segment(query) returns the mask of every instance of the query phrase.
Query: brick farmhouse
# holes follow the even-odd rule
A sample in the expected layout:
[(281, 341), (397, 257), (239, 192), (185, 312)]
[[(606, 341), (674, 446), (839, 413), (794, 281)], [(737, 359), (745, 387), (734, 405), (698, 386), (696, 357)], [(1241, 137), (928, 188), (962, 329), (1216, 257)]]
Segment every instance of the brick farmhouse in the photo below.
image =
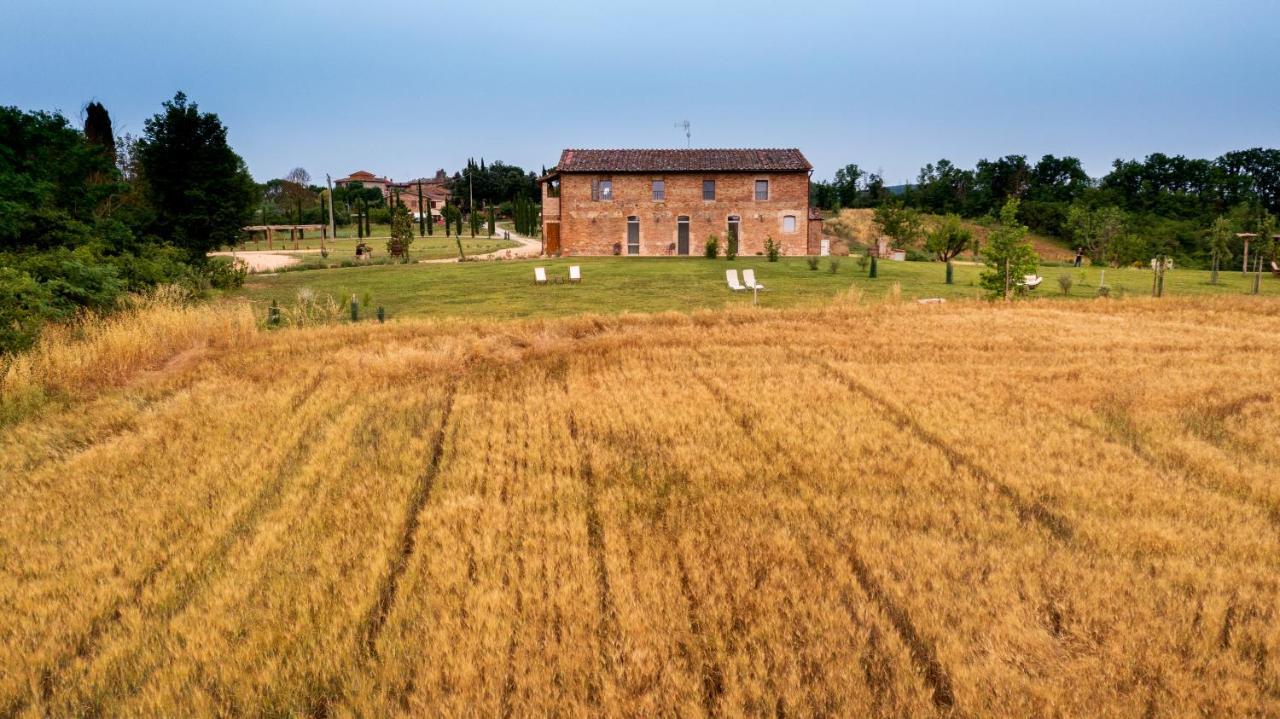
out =
[(361, 170), (334, 181), (336, 187), (346, 187), (352, 183), (357, 183), (366, 188), (378, 188), (389, 203), (394, 195), (405, 205), (416, 220), (422, 211), (418, 201), (419, 190), (423, 198), (423, 202), (429, 209), (431, 218), (438, 222), (442, 219), (441, 209), (449, 200), (451, 193), (448, 187), (449, 179), (444, 170), (440, 168), (433, 178), (421, 178), (407, 182), (398, 183), (370, 172)]
[(633, 150), (565, 149), (556, 167), (541, 178), (543, 235), (549, 255), (702, 256), (708, 236), (717, 235), (722, 251), (731, 235), (738, 237), (740, 255), (763, 254), (766, 238), (772, 238), (786, 255), (817, 254), (822, 230), (821, 215), (809, 208), (809, 178), (812, 167), (798, 149), (729, 149)]

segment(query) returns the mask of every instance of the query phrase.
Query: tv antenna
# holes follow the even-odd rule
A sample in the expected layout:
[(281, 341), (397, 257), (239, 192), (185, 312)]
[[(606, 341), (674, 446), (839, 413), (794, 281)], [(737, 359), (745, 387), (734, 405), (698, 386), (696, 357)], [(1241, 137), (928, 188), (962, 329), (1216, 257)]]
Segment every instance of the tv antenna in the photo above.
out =
[(687, 147), (691, 147), (691, 131), (690, 133), (691, 123), (687, 119), (680, 122), (675, 123), (674, 127), (683, 129), (685, 134)]

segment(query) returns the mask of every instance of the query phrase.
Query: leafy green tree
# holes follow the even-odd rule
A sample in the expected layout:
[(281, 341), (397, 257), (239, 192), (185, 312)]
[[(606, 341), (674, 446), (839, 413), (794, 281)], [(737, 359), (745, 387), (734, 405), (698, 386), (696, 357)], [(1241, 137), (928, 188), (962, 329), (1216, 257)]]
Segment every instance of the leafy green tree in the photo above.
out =
[(397, 203), (391, 212), (390, 223), (390, 237), (387, 244), (388, 255), (398, 259), (407, 260), (410, 248), (414, 240), (411, 214), (403, 203)]
[(844, 207), (851, 207), (855, 206), (861, 191), (861, 186), (866, 173), (855, 164), (849, 164), (836, 171), (832, 185), (832, 189), (835, 195), (834, 200)]
[(1095, 264), (1101, 264), (1110, 253), (1111, 245), (1125, 232), (1127, 221), (1126, 213), (1118, 207), (1110, 206), (1098, 208), (1090, 208), (1081, 203), (1075, 203), (1068, 210), (1066, 227), (1072, 239)]
[(1230, 243), (1234, 240), (1234, 228), (1230, 220), (1224, 216), (1220, 216), (1214, 220), (1209, 232), (1209, 243), (1212, 256), (1211, 275), (1211, 284), (1218, 284), (1221, 265), (1222, 261), (1231, 259)]
[(919, 213), (913, 208), (904, 207), (901, 203), (894, 202), (882, 205), (874, 211), (874, 221), (879, 228), (882, 234), (891, 238), (901, 247), (909, 247), (914, 245), (921, 236), (923, 227)]
[(186, 251), (191, 262), (203, 262), (209, 251), (234, 244), (249, 217), (256, 195), (255, 186), (242, 159), (228, 145), (226, 128), (215, 114), (202, 112), (179, 91), (170, 102), (163, 103), (164, 111), (145, 121), (145, 132), (136, 147), (139, 165), (155, 215), (150, 228), (151, 233)]
[(1258, 236), (1256, 240), (1256, 248), (1257, 258), (1255, 262), (1256, 271), (1253, 286), (1253, 294), (1260, 294), (1262, 274), (1266, 262), (1272, 260), (1276, 257), (1276, 221), (1274, 216), (1264, 210), (1258, 224)]
[(935, 255), (939, 261), (949, 262), (970, 246), (973, 238), (973, 233), (963, 225), (960, 217), (954, 214), (948, 214), (936, 228), (925, 232), (925, 250)]
[(1017, 221), (1019, 200), (1015, 198), (1005, 202), (1000, 214), (1000, 224), (989, 235), (984, 253), (984, 259), (988, 269), (981, 274), (981, 285), (994, 297), (1001, 297), (1008, 301), (1015, 292), (1022, 295), (1026, 290), (1024, 278), (1037, 272), (1038, 258), (1031, 244), (1027, 239), (1029, 229)]

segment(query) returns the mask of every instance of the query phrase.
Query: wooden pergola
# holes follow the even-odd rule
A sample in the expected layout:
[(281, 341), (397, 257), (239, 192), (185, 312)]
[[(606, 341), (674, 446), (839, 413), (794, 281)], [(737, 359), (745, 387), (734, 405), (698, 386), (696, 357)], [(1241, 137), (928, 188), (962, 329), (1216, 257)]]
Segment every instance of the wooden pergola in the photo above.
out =
[(293, 224), (291, 225), (257, 225), (242, 227), (242, 232), (248, 233), (247, 241), (256, 241), (255, 233), (264, 233), (269, 250), (273, 248), (273, 240), (276, 232), (289, 231), (289, 241), (294, 244), (295, 250), (298, 241), (305, 238), (305, 231), (321, 231), (323, 240), (328, 238), (328, 226), (323, 224)]
[[(1249, 273), (1248, 265), (1250, 240), (1260, 237), (1258, 233), (1237, 233), (1236, 236), (1244, 241), (1243, 255), (1242, 272)], [(1273, 235), (1273, 239), (1280, 240), (1280, 234)]]

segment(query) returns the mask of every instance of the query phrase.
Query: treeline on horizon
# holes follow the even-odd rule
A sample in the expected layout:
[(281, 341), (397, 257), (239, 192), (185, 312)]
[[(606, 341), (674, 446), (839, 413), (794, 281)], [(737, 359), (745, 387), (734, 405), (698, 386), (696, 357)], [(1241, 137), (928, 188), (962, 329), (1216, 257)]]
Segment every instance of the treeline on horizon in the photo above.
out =
[[(499, 161), (487, 164), (482, 157), (479, 162), (469, 159), (466, 168), (448, 176), (445, 184), (452, 193), (450, 204), (453, 209), (440, 208), (445, 215), (452, 216), (453, 211), (470, 216), (473, 199), (477, 210), (486, 210), (493, 208), (497, 216), (510, 217), (515, 214), (517, 200), (539, 201), (539, 192), (536, 173)], [(254, 220), (263, 224), (328, 224), (327, 191), (324, 186), (313, 184), (310, 173), (299, 166), (284, 177), (270, 180), (258, 186), (260, 199), (254, 209)], [(335, 225), (346, 226), (364, 214), (372, 224), (387, 224), (390, 220), (392, 205), (398, 200), (403, 203), (406, 197), (385, 196), (378, 187), (365, 187), (361, 182), (352, 182), (343, 187), (333, 188)], [(426, 176), (422, 180), (431, 180), (434, 176)], [(415, 182), (420, 178), (411, 178), (408, 182)]]
[[(892, 203), (921, 212), (980, 220), (996, 217), (1008, 199), (1020, 199), (1018, 219), (1034, 231), (1084, 248), (1094, 261), (1120, 265), (1144, 261), (1158, 254), (1171, 255), (1185, 264), (1206, 267), (1213, 261), (1212, 227), (1221, 219), (1234, 232), (1256, 232), (1280, 213), (1280, 150), (1257, 148), (1227, 153), (1212, 160), (1154, 153), (1143, 160), (1116, 160), (1110, 172), (1101, 178), (1091, 178), (1078, 158), (1047, 155), (1032, 165), (1024, 155), (1010, 155), (993, 160), (980, 159), (972, 169), (962, 168), (945, 159), (924, 166), (913, 184), (896, 188), (886, 187), (882, 178), (851, 164), (837, 171), (832, 180), (811, 182), (811, 203), (823, 209), (873, 208)], [(1233, 257), (1240, 257), (1242, 241), (1234, 239), (1228, 249)]]

